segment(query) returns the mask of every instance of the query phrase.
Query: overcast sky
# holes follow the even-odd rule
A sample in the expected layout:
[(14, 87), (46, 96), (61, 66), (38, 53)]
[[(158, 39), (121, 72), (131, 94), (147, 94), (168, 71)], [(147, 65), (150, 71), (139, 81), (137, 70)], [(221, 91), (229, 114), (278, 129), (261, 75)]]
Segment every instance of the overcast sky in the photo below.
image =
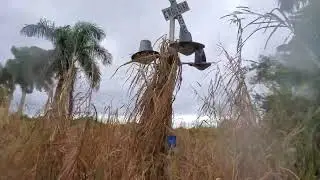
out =
[[(34, 38), (27, 38), (20, 35), (19, 31), (24, 24), (29, 24), (38, 22), (40, 18), (46, 18), (53, 21), (58, 25), (73, 24), (78, 21), (89, 21), (97, 24), (105, 30), (107, 37), (103, 44), (113, 55), (114, 65), (103, 68), (103, 78), (99, 92), (94, 94), (94, 102), (100, 109), (112, 101), (114, 106), (120, 106), (129, 102), (124, 85), (124, 69), (114, 79), (110, 79), (111, 75), (118, 66), (130, 60), (130, 56), (137, 50), (141, 39), (148, 39), (153, 42), (161, 36), (168, 32), (169, 23), (164, 20), (161, 10), (169, 6), (169, 0), (136, 0), (132, 1), (126, 0), (16, 0), (1, 0), (0, 13), (0, 60), (3, 62), (12, 56), (10, 52), (11, 46), (28, 46), (35, 45), (44, 48), (50, 48), (51, 44), (47, 41)], [(258, 10), (266, 11), (275, 6), (275, 0), (270, 0), (266, 1), (258, 0), (187, 0), (191, 10), (182, 15), (192, 35), (194, 41), (202, 42), (206, 46), (205, 50), (208, 61), (212, 62), (220, 60), (217, 44), (220, 42), (231, 51), (235, 41), (236, 29), (225, 20), (221, 20), (220, 17), (234, 11), (236, 6), (242, 5), (251, 7)], [(174, 105), (174, 110), (177, 115), (190, 116), (196, 114), (199, 103), (193, 93), (192, 86), (196, 86), (197, 81), (201, 83), (204, 89), (212, 76), (207, 74), (207, 71), (198, 71), (193, 68), (185, 66), (183, 69), (183, 81), (181, 89)], [(44, 93), (35, 93), (27, 97), (28, 109), (33, 111), (44, 104), (46, 97)], [(256, 40), (252, 40), (243, 53), (247, 57), (252, 59), (256, 58), (263, 49), (263, 44)], [(17, 103), (21, 92), (15, 92), (15, 103)], [(190, 57), (187, 58), (183, 57), (185, 61), (191, 61)], [(123, 94), (122, 98), (117, 94)]]

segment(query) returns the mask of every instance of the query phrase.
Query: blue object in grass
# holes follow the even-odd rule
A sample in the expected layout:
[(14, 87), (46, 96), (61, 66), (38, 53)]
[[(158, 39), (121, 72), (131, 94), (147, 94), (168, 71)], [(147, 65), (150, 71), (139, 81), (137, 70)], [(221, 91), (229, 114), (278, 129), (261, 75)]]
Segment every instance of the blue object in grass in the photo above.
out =
[(176, 147), (176, 136), (168, 136), (167, 138), (167, 142), (169, 147), (172, 148)]

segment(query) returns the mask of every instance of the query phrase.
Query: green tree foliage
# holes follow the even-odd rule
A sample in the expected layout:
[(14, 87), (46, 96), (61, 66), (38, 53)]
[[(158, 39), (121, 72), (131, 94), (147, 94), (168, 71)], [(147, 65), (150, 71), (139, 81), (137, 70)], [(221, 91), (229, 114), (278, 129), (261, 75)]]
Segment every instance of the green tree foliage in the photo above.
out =
[(300, 125), (304, 125), (301, 131), (294, 136), (291, 141), (297, 151), (297, 156), (295, 160), (295, 172), (303, 179), (315, 179), (315, 173), (320, 169), (320, 162), (319, 151), (320, 139), (316, 138), (320, 132), (320, 118), (319, 109), (320, 101), (320, 43), (320, 22), (318, 18), (320, 6), (320, 1), (314, 0), (305, 1), (293, 0), (291, 1), (279, 0), (280, 8), (288, 12), (288, 21), (293, 25), (291, 31), (293, 34), (291, 38), (288, 42), (278, 46), (276, 55), (272, 56), (261, 56), (257, 64), (252, 65), (251, 70), (255, 70), (255, 75), (252, 79), (251, 83), (256, 84), (262, 84), (269, 89), (270, 93), (266, 96), (259, 94), (256, 95), (256, 100), (260, 102), (262, 106), (267, 112), (264, 120), (275, 132), (280, 130), (286, 132), (291, 132)]
[(4, 106), (8, 108), (11, 102), (12, 97), (15, 86), (11, 75), (8, 71), (7, 68), (3, 67), (0, 63), (0, 87), (1, 91), (0, 98), (1, 98), (0, 103), (1, 106)]
[(299, 9), (305, 5), (308, 1), (309, 0), (278, 0), (279, 6), (281, 10), (288, 12), (292, 12)]
[(295, 7), (296, 11), (292, 12), (290, 17), (293, 25), (293, 35), (289, 42), (281, 45), (277, 47), (278, 54), (274, 57), (268, 57), (262, 56), (258, 64), (253, 65), (252, 69), (256, 69), (256, 75), (253, 79), (253, 83), (262, 83), (270, 87), (271, 84), (273, 89), (286, 87), (286, 91), (295, 94), (295, 92), (303, 91), (305, 92), (299, 95), (305, 96), (310, 95), (312, 96), (312, 101), (316, 104), (320, 103), (319, 85), (320, 75), (319, 67), (320, 69), (320, 38), (319, 34), (320, 30), (320, 22), (318, 19), (320, 5), (320, 1), (313, 0), (307, 1), (298, 1), (300, 0), (290, 1), (280, 0), (279, 3), (290, 3), (289, 7)]
[[(277, 53), (271, 56), (260, 56), (258, 63), (255, 63), (249, 68), (256, 73), (251, 80), (251, 84), (261, 84), (268, 89), (268, 94), (263, 94), (259, 92), (253, 96), (265, 111), (261, 123), (274, 133), (275, 138), (285, 140), (289, 147), (294, 147), (296, 151), (296, 158), (287, 160), (295, 163), (291, 168), (298, 174), (301, 179), (315, 179), (315, 174), (320, 168), (320, 158), (319, 154), (320, 136), (320, 116), (319, 112), (320, 98), (319, 86), (320, 74), (320, 46), (319, 42), (320, 22), (318, 18), (320, 14), (320, 0), (278, 0), (280, 8), (276, 8), (269, 12), (264, 14), (250, 10), (248, 7), (239, 7), (240, 10), (226, 16), (231, 18), (231, 22), (236, 24), (239, 28), (238, 35), (239, 39), (244, 42), (241, 46), (257, 32), (261, 31), (270, 32), (266, 44), (277, 33), (280, 28), (287, 30), (286, 38), (284, 43), (277, 47)], [(249, 34), (245, 38), (243, 34)]]
[[(29, 37), (39, 37), (44, 38), (52, 42), (54, 49), (55, 58), (52, 60), (50, 68), (52, 70), (56, 73), (56, 77), (59, 79), (54, 98), (56, 102), (59, 100), (64, 83), (66, 83), (66, 73), (72, 68), (74, 68), (75, 63), (80, 67), (86, 76), (92, 88), (98, 88), (101, 80), (101, 75), (97, 59), (101, 60), (104, 65), (111, 64), (112, 55), (104, 48), (100, 44), (106, 35), (102, 29), (94, 24), (86, 22), (79, 22), (72, 26), (57, 26), (52, 22), (42, 18), (37, 24), (30, 24), (22, 28), (21, 33)], [(72, 112), (73, 100), (72, 95), (75, 78), (73, 78), (69, 92), (69, 114), (73, 113)]]
[(40, 91), (44, 90), (48, 91), (51, 86), (50, 86), (53, 82), (53, 75), (52, 71), (45, 70), (48, 65), (50, 57), (52, 56), (52, 51), (48, 51), (34, 46), (30, 47), (20, 47), (22, 48), (12, 47), (11, 51), (14, 56), (14, 59), (9, 59), (6, 63), (5, 67), (2, 68), (2, 72), (0, 78), (1, 79), (0, 83), (9, 90), (11, 98), (16, 85), (20, 86), (22, 93), (21, 101), (18, 108), (18, 112), (22, 115), (24, 105), (25, 103), (26, 95), (32, 93), (35, 88)]

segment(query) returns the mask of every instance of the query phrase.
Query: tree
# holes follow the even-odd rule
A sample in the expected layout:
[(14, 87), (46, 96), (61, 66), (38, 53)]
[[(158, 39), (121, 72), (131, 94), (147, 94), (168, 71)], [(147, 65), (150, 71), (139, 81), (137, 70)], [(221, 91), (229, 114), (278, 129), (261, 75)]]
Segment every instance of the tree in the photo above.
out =
[[(249, 32), (249, 36), (243, 39), (248, 39), (255, 33), (261, 30), (271, 30), (267, 42), (275, 33), (280, 28), (284, 28), (290, 31), (284, 43), (277, 47), (277, 55), (271, 56), (261, 56), (258, 63), (254, 64), (252, 68), (256, 73), (252, 82), (262, 84), (269, 88), (270, 93), (265, 96), (258, 93), (256, 97), (258, 101), (262, 102), (262, 107), (267, 111), (266, 116), (261, 123), (265, 125), (274, 132), (278, 131), (289, 132), (298, 127), (303, 127), (300, 133), (295, 135), (290, 142), (297, 152), (296, 159), (290, 160), (295, 162), (294, 172), (302, 179), (313, 179), (316, 171), (320, 166), (320, 156), (316, 149), (320, 143), (319, 139), (314, 138), (315, 134), (319, 134), (320, 120), (319, 108), (320, 102), (320, 94), (319, 90), (320, 86), (320, 51), (319, 47), (320, 43), (320, 22), (317, 18), (319, 14), (320, 1), (316, 0), (279, 0), (280, 7), (275, 9), (268, 13), (262, 14), (258, 12), (254, 12), (243, 6), (242, 11), (238, 11), (229, 16), (237, 25), (242, 23), (244, 19), (241, 15), (254, 19), (247, 24), (242, 26), (248, 29), (255, 27), (253, 31)], [(240, 28), (240, 36), (245, 28)]]
[[(274, 89), (275, 85), (280, 86), (294, 89), (298, 89), (302, 86), (307, 86), (314, 88), (318, 81), (317, 78), (320, 66), (320, 33), (320, 21), (316, 18), (320, 15), (318, 10), (320, 6), (320, 1), (314, 0), (278, 0), (279, 4), (279, 8), (275, 8), (270, 12), (263, 14), (251, 10), (247, 7), (239, 7), (239, 10), (224, 17), (231, 17), (230, 21), (238, 25), (238, 36), (240, 40), (244, 39), (242, 46), (244, 46), (245, 42), (254, 34), (262, 30), (266, 31), (271, 30), (265, 45), (267, 45), (271, 37), (281, 28), (288, 30), (288, 35), (284, 43), (277, 47), (277, 55), (273, 57), (262, 57), (253, 69), (257, 70), (256, 80), (264, 80), (264, 85), (272, 83)], [(249, 33), (248, 37), (243, 37), (243, 32)]]
[(291, 12), (299, 9), (304, 6), (304, 5), (308, 3), (308, 0), (278, 0), (279, 5), (280, 9), (287, 12)]
[(257, 92), (256, 99), (266, 111), (261, 119), (260, 124), (274, 132), (280, 131), (285, 132), (281, 137), (291, 136), (289, 132), (299, 128), (303, 127), (300, 132), (293, 136), (289, 142), (296, 151), (296, 158), (288, 161), (296, 163), (292, 169), (301, 179), (314, 179), (315, 172), (320, 168), (320, 155), (319, 157), (320, 143), (319, 138), (314, 138), (316, 134), (320, 134), (320, 116), (319, 112), (320, 98), (319, 86), (320, 82), (320, 48), (320, 20), (316, 18), (319, 16), (320, 0), (278, 0), (279, 6), (266, 13), (262, 13), (253, 11), (248, 7), (238, 7), (238, 10), (226, 16), (230, 18), (231, 23), (237, 24), (238, 30), (238, 41), (241, 42), (240, 47), (244, 46), (248, 39), (252, 38), (257, 32), (268, 32), (268, 36), (265, 45), (267, 46), (270, 39), (281, 29), (286, 31), (281, 31), (282, 35), (287, 35), (283, 43), (277, 47), (277, 54), (270, 56), (260, 56), (259, 62), (255, 63), (251, 70), (255, 70), (256, 74), (252, 80), (252, 84), (262, 84), (269, 88), (269, 93), (266, 95), (260, 92)]
[(317, 18), (320, 14), (319, 10), (320, 6), (320, 2), (316, 0), (309, 0), (304, 6), (300, 7), (298, 11), (294, 12), (291, 16), (291, 20), (293, 25), (293, 36), (289, 42), (279, 46), (278, 51), (284, 51), (289, 52), (292, 56), (288, 58), (294, 57), (300, 54), (302, 54), (313, 60), (313, 61), (320, 69), (320, 50), (319, 46), (320, 36), (320, 20)]
[[(15, 84), (14, 84), (12, 76), (8, 71), (8, 69), (4, 66), (1, 65), (0, 70), (0, 84), (2, 92), (1, 101), (1, 105), (5, 106), (7, 109), (8, 111), (10, 106), (13, 95), (13, 92), (15, 88)], [(11, 62), (7, 62), (7, 64), (9, 63)]]
[[(54, 47), (55, 59), (52, 61), (50, 69), (55, 71), (58, 82), (55, 92), (54, 100), (56, 104), (60, 100), (63, 86), (68, 81), (67, 77), (67, 73), (74, 70), (76, 63), (84, 73), (89, 81), (91, 87), (98, 89), (100, 83), (101, 77), (100, 69), (96, 60), (97, 59), (101, 60), (104, 65), (111, 64), (112, 55), (104, 48), (100, 44), (106, 35), (102, 29), (94, 24), (87, 22), (78, 22), (73, 26), (55, 26), (55, 24), (45, 19), (41, 19), (37, 24), (30, 24), (23, 27), (21, 33), (29, 37), (40, 37), (51, 41)], [(69, 115), (71, 115), (73, 106), (73, 90), (75, 79), (75, 74), (71, 79), (70, 87), (68, 87), (67, 92), (69, 95)]]
[(34, 46), (30, 47), (25, 47), (17, 48), (13, 46), (11, 49), (11, 51), (15, 58), (13, 59), (9, 59), (6, 64), (5, 69), (6, 74), (3, 74), (3, 78), (9, 82), (10, 82), (10, 89), (14, 89), (13, 86), (18, 85), (20, 86), (22, 94), (20, 102), (18, 108), (18, 114), (22, 115), (24, 104), (25, 106), (26, 95), (32, 93), (35, 88), (40, 91), (44, 90), (47, 91), (53, 82), (53, 73), (50, 71), (44, 71), (45, 67), (48, 65), (50, 56), (52, 55), (52, 51), (47, 51), (40, 48)]

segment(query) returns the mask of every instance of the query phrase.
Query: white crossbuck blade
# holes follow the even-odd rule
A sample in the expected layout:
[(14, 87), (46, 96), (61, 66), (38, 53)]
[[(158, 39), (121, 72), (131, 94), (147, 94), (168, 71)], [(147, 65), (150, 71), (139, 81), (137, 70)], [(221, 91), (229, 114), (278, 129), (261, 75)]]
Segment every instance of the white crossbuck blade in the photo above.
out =
[(182, 14), (190, 10), (190, 9), (187, 2), (185, 1), (178, 4), (177, 4), (176, 0), (169, 0), (171, 4), (171, 6), (162, 10), (164, 17), (166, 21), (174, 19), (177, 19), (179, 23), (182, 30), (186, 32), (188, 31), (186, 25), (182, 16)]
[(177, 2), (173, 2), (173, 5), (172, 3), (171, 7), (166, 8), (162, 10), (164, 16), (166, 21), (170, 20), (171, 19), (176, 18), (177, 16), (182, 14), (190, 10), (190, 9), (186, 1), (185, 1), (183, 2), (182, 2), (178, 4), (175, 3)]

